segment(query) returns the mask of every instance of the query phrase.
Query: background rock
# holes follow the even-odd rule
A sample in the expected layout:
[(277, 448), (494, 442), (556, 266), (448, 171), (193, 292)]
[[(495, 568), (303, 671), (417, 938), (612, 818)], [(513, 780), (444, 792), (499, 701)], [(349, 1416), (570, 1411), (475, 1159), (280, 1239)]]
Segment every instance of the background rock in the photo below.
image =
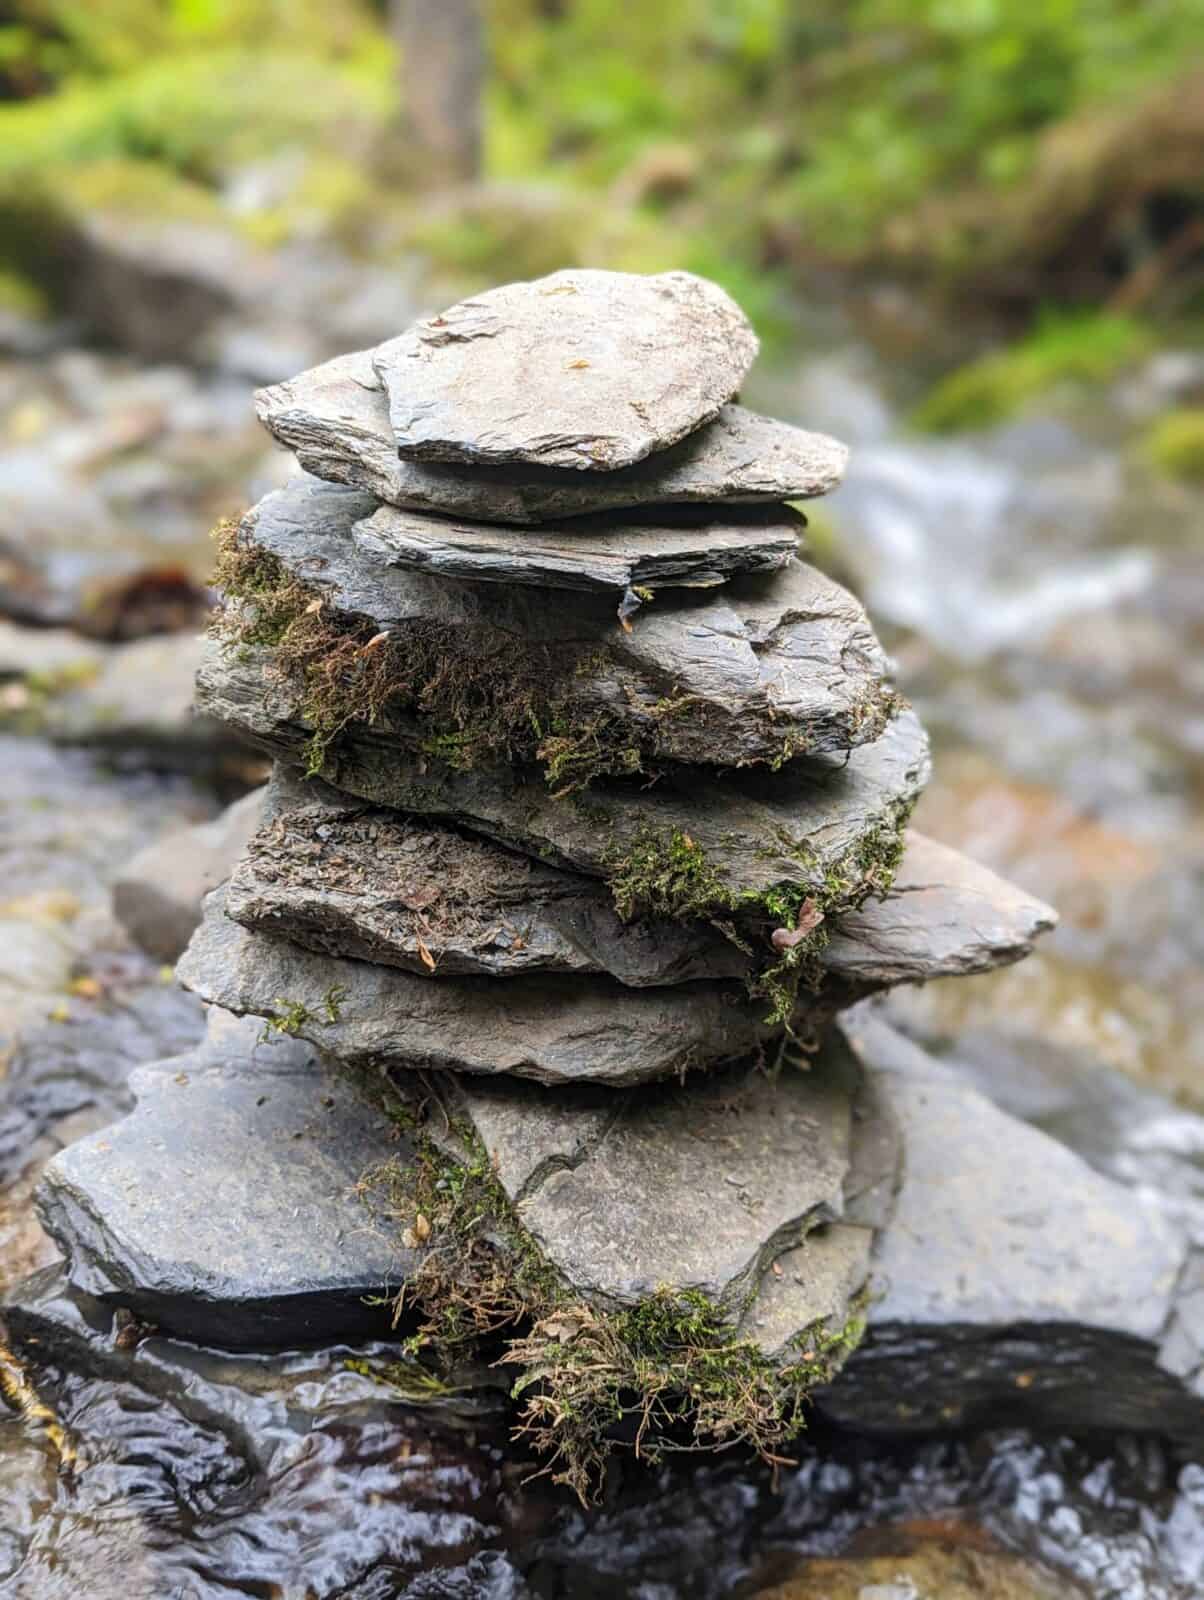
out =
[(450, 308), (375, 350), (372, 362), (388, 394), (390, 418), (400, 455), (421, 459), (478, 462), (524, 461), (549, 466), (611, 470), (624, 467), (674, 443), (713, 417), (737, 392), (759, 348), (756, 337), (739, 307), (715, 284), (680, 271), (648, 276), (572, 268), (529, 283), (503, 285)]

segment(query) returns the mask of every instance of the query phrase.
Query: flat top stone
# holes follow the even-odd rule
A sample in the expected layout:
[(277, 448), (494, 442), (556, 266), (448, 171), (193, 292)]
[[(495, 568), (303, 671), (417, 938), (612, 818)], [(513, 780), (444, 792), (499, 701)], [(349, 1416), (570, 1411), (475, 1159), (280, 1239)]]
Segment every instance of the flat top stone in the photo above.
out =
[(346, 1062), (422, 1070), (515, 1075), (546, 1083), (599, 1082), (624, 1086), (748, 1055), (772, 1035), (763, 1004), (748, 1001), (741, 985), (706, 982), (643, 989), (626, 988), (606, 976), (536, 974), (502, 980), (485, 977), (450, 977), (438, 982), (375, 963), (333, 957), (305, 949), (282, 937), (246, 929), (225, 916), (223, 889), (208, 896), (203, 920), (176, 968), (179, 981), (209, 1002), (236, 1013), (281, 1018), (297, 1034)]
[(572, 268), (535, 281), (501, 286), (452, 307), (377, 348), (372, 363), (387, 392), (391, 422), (399, 455), (428, 460), (500, 463), (518, 461), (549, 466), (609, 471), (630, 465), (675, 443), (714, 416), (737, 392), (759, 348), (755, 334), (738, 306), (716, 285), (683, 271), (646, 276)]
[[(261, 816), (232, 872), (225, 902), (228, 915), (245, 926), (284, 935), (311, 950), (394, 966), (424, 976), (515, 976), (530, 972), (609, 972), (623, 983), (638, 986), (744, 974), (748, 962), (732, 943), (707, 926), (659, 919), (619, 920), (606, 885), (422, 818), (372, 806), (277, 766)], [(198, 893), (192, 927), (200, 916)]]
[(455, 578), (548, 588), (606, 592), (669, 586), (716, 587), (738, 573), (779, 568), (796, 554), (804, 527), (802, 518), (784, 506), (767, 512), (755, 508), (691, 520), (582, 518), (560, 529), (519, 530), (486, 523), (464, 523), (385, 505), (355, 528), (356, 545), (385, 565), (428, 571)]
[(377, 1224), (354, 1189), (367, 1165), (405, 1154), (392, 1124), (358, 1097), (346, 1081), (322, 1068), (312, 1047), (292, 1038), (260, 1043), (261, 1024), (213, 1012), (206, 1038), (189, 1054), (134, 1071), (130, 1083), (138, 1104), (125, 1120), (72, 1144), (50, 1161), (38, 1202), (47, 1226), (67, 1253), (72, 1281), (90, 1294), (118, 1296), (156, 1318), (229, 1343), (251, 1342), (268, 1327), (298, 1340), (307, 1332), (306, 1313), (289, 1311), (309, 1298), (332, 1300), (345, 1322), (362, 1295), (399, 1283), (407, 1261), (387, 1223)]
[(457, 1080), (456, 1093), (526, 1229), (575, 1290), (601, 1304), (630, 1304), (662, 1288), (701, 1290), (718, 1305), (735, 1309), (775, 1257), (818, 1224), (841, 1215), (857, 1069), (847, 1055), (829, 1052), (809, 1071), (786, 1069), (773, 1077), (756, 1068), (622, 1094), (540, 1089), (513, 1083)]
[(364, 490), (390, 505), (495, 523), (531, 524), (617, 509), (698, 502), (709, 504), (780, 502), (828, 494), (840, 484), (849, 450), (839, 441), (730, 404), (679, 443), (618, 471), (598, 472), (518, 464), (497, 466), (403, 460), (397, 453), (386, 396), (368, 350), (335, 358), (288, 381), (259, 391), (254, 399), (260, 420), (279, 442), (296, 453), (301, 466), (318, 477)]

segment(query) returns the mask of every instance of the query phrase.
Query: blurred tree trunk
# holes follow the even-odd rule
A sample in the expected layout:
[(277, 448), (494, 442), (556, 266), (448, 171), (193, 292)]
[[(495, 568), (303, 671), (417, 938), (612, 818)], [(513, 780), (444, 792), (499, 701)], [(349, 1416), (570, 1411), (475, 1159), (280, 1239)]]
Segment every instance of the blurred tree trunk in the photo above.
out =
[(480, 174), (482, 135), (482, 96), (485, 68), (484, 33), (478, 0), (392, 0), (393, 26), (401, 51), (401, 83), (404, 117), (412, 146), (409, 163), (423, 182), (432, 186), (475, 179)]

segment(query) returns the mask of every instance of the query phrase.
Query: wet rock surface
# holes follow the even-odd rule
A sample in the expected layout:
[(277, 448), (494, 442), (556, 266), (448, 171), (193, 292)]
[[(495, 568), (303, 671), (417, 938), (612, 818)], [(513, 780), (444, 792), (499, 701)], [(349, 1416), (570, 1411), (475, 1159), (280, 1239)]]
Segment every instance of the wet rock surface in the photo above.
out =
[(573, 268), (530, 283), (505, 285), (452, 307), (375, 350), (372, 363), (388, 395), (390, 420), (400, 455), (417, 459), (493, 463), (516, 461), (576, 469), (615, 470), (668, 447), (713, 417), (737, 392), (759, 346), (744, 314), (719, 287), (685, 272), (650, 277)]
[(487, 1074), (508, 1073), (545, 1083), (589, 1081), (623, 1086), (743, 1055), (771, 1036), (763, 1004), (748, 1000), (741, 985), (707, 982), (633, 990), (604, 977), (542, 975), (508, 979), (419, 977), (392, 967), (316, 954), (282, 938), (243, 928), (225, 915), (222, 889), (207, 899), (203, 921), (177, 967), (180, 980), (206, 1001), (237, 1013), (279, 1018), (294, 1031), (340, 1059), (359, 1064), (382, 1063), (408, 1070), (445, 1070)]
[(471, 469), (448, 463), (408, 460), (398, 456), (383, 388), (372, 364), (371, 350), (336, 358), (296, 378), (256, 393), (256, 411), (267, 429), (315, 476), (367, 491), (388, 504), (453, 517), (479, 518), (501, 523), (528, 524), (604, 511), (650, 505), (780, 502), (826, 494), (839, 485), (847, 459), (847, 448), (834, 439), (797, 428), (733, 404), (675, 446), (630, 467), (603, 473), (564, 468), (474, 465)]
[(117, 1125), (78, 1141), (50, 1161), (39, 1189), (39, 1214), (66, 1256), (70, 1282), (86, 1294), (119, 1303), (142, 1321), (230, 1348), (264, 1348), (388, 1330), (388, 1312), (380, 1301), (405, 1278), (408, 1262), (391, 1229), (355, 1191), (366, 1165), (407, 1155), (393, 1124), (368, 1106), (344, 1078), (323, 1069), (310, 1045), (262, 1030), (259, 1024), (211, 1010), (205, 1040), (188, 1053), (136, 1070), (128, 1083), (136, 1109)]
[[(840, 1424), (886, 1431), (919, 1431), (1002, 1416), (1056, 1418), (1063, 1426), (1145, 1429), (1196, 1442), (1204, 1438), (1204, 1399), (1197, 1380), (1201, 1354), (1195, 1325), (1198, 1274), (1185, 1235), (1150, 1199), (1101, 1177), (1065, 1148), (1011, 1119), (863, 1007), (847, 1018), (844, 1028), (895, 1113), (901, 1130), (903, 1178), (889, 1222), (877, 1238), (867, 1340), (819, 1402)], [(1186, 1353), (1194, 1334), (1194, 1360)]]
[[(392, 966), (418, 974), (511, 976), (529, 972), (605, 972), (634, 987), (700, 979), (740, 977), (747, 969), (747, 958), (717, 930), (658, 918), (621, 922), (606, 886), (511, 852), (486, 839), (357, 802), (324, 784), (277, 767), (269, 788), (262, 824), (223, 859), (225, 876), (233, 873), (225, 899), (226, 914), (248, 928), (279, 934), (314, 951)], [(187, 895), (190, 929), (199, 921), (201, 894)]]

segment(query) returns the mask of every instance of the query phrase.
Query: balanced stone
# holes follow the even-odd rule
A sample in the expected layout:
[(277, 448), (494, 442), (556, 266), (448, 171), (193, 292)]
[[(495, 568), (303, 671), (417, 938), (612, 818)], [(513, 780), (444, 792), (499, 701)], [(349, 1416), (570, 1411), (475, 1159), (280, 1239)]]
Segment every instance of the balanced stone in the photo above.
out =
[(844, 589), (800, 562), (729, 584), (716, 596), (682, 594), (651, 606), (629, 633), (616, 624), (613, 598), (583, 594), (548, 596), (525, 587), (460, 582), (386, 566), (356, 545), (352, 531), (376, 509), (369, 497), (309, 478), (270, 495), (242, 522), (242, 549), (270, 557), (304, 586), (294, 602), (303, 613), (311, 592), (333, 637), (359, 619), (377, 641), (403, 653), (398, 669), (411, 675), (394, 696), (398, 708), (419, 703), (425, 710), (417, 740), (460, 737), (457, 706), (469, 704), (468, 720), (491, 728), (507, 718), (516, 739), (539, 743), (532, 730), (556, 721), (577, 739), (604, 723), (610, 738), (666, 760), (720, 763), (779, 762), (788, 754), (843, 751), (876, 737), (896, 703), (888, 681), (889, 665), (860, 606)]
[(776, 1032), (765, 1020), (765, 1004), (747, 1000), (740, 985), (708, 982), (642, 989), (626, 988), (609, 978), (551, 974), (507, 979), (468, 977), (435, 981), (378, 964), (331, 957), (306, 950), (288, 940), (244, 928), (225, 916), (223, 889), (208, 897), (203, 921), (176, 969), (180, 981), (203, 999), (235, 1013), (260, 1015), (348, 1063), (488, 1074), (508, 1073), (546, 1083), (592, 1081), (622, 1086), (748, 1055)]
[(635, 1304), (663, 1287), (700, 1293), (731, 1315), (742, 1306), (776, 1257), (819, 1224), (840, 1217), (849, 1162), (852, 1104), (859, 1074), (848, 1053), (828, 1051), (809, 1072), (789, 1070), (774, 1077), (757, 1068), (699, 1078), (686, 1085), (653, 1085), (627, 1095), (572, 1089), (554, 1091), (517, 1083), (456, 1080), (453, 1105), (470, 1123), (525, 1230), (572, 1290), (603, 1308)]
[[(651, 787), (599, 782), (569, 804), (552, 793), (541, 775), (527, 768), (457, 768), (422, 752), (416, 731), (408, 746), (393, 734), (349, 727), (323, 756), (320, 775), (345, 792), (376, 803), (464, 826), (543, 859), (592, 875), (637, 883), (641, 860), (654, 872), (668, 851), (688, 873), (699, 909), (707, 909), (709, 884), (716, 904), (729, 910), (731, 898), (789, 885), (819, 893), (829, 872), (844, 876), (852, 899), (859, 887), (886, 886), (881, 865), (929, 774), (927, 739), (914, 713), (906, 710), (891, 722), (882, 737), (841, 760), (795, 760), (776, 772), (753, 768), (716, 777), (703, 770), (670, 769)], [(198, 676), (198, 703), (206, 713), (239, 729), (258, 746), (289, 765), (304, 766), (311, 735), (294, 692), (270, 676), (268, 660), (250, 652), (240, 659), (214, 650)]]
[(391, 422), (399, 454), (417, 459), (485, 463), (522, 462), (577, 469), (621, 469), (673, 444), (712, 418), (737, 392), (758, 350), (758, 341), (742, 311), (717, 285), (682, 271), (649, 276), (573, 268), (536, 281), (501, 286), (431, 317), (374, 351), (373, 364), (387, 393)]
[(226, 914), (246, 927), (286, 937), (309, 949), (433, 976), (517, 976), (536, 971), (609, 973), (625, 985), (642, 986), (743, 975), (748, 962), (735, 945), (709, 926), (664, 919), (620, 920), (604, 884), (533, 860), (488, 840), (351, 799), (317, 780), (305, 784), (286, 769), (276, 768), (260, 825), (236, 859), (227, 862)]
[(398, 507), (495, 523), (529, 524), (613, 510), (692, 503), (711, 505), (790, 501), (824, 495), (839, 486), (848, 458), (848, 448), (836, 440), (728, 403), (715, 418), (673, 446), (623, 470), (600, 472), (537, 466), (471, 466), (403, 459), (398, 455), (383, 388), (372, 364), (372, 350), (335, 358), (286, 382), (258, 391), (255, 398), (258, 417), (277, 440), (295, 453), (301, 466), (315, 476), (369, 492), (379, 500)]
[(667, 512), (641, 519), (583, 518), (565, 527), (519, 530), (486, 523), (463, 523), (385, 505), (355, 529), (356, 546), (383, 564), (461, 579), (521, 584), (544, 589), (620, 592), (667, 587), (714, 587), (743, 572), (772, 570), (784, 566), (797, 553), (804, 526), (801, 516), (785, 507), (768, 510), (749, 507), (670, 521)]
[(47, 1166), (38, 1200), (42, 1220), (67, 1256), (71, 1281), (79, 1290), (121, 1304), (138, 1317), (188, 1337), (227, 1346), (299, 1343), (387, 1328), (387, 1313), (364, 1302), (401, 1283), (413, 1262), (385, 1220), (375, 1217), (355, 1191), (367, 1164), (408, 1155), (394, 1125), (368, 1105), (341, 1076), (322, 1068), (311, 1046), (285, 1037), (262, 1042), (260, 1025), (211, 1011), (206, 1038), (190, 1053), (135, 1070), (129, 1082), (138, 1104), (129, 1117), (66, 1148)]

